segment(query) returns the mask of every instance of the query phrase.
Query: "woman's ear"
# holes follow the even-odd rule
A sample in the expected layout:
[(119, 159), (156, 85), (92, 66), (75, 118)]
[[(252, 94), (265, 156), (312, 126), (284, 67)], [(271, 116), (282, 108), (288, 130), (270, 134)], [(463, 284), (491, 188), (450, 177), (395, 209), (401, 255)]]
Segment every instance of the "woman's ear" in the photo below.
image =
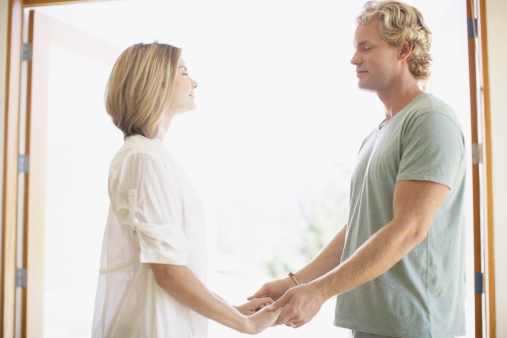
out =
[(400, 48), (399, 56), (399, 60), (402, 61), (407, 59), (410, 55), (413, 49), (413, 42), (409, 41), (404, 41), (399, 48)]

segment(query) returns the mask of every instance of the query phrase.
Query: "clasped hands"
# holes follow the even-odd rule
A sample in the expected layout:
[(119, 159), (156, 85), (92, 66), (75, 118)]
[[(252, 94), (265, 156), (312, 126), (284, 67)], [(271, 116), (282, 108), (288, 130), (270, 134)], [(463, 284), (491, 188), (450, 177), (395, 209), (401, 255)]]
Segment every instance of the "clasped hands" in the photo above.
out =
[[(242, 306), (248, 306), (248, 304), (255, 304), (259, 306), (254, 310), (260, 310), (258, 314), (264, 313), (264, 319), (272, 323), (268, 326), (285, 325), (296, 328), (303, 326), (311, 320), (319, 311), (326, 300), (319, 288), (312, 284), (304, 284), (297, 286), (291, 278), (285, 278), (264, 284), (258, 291), (248, 298), (249, 302)], [(238, 306), (238, 310), (241, 311)]]

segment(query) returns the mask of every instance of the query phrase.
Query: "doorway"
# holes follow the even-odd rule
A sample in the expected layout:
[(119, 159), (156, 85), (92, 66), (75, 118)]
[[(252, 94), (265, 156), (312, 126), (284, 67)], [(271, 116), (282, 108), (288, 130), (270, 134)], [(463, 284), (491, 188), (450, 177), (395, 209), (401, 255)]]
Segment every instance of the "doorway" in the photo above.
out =
[[(281, 1), (274, 7), (271, 1), (258, 1), (254, 7), (237, 1), (199, 2), (199, 6), (182, 2), (160, 10), (156, 1), (142, 3), (117, 1), (100, 3), (51, 7), (40, 9), (45, 13), (114, 44), (120, 50), (139, 41), (150, 42), (156, 39), (181, 46), (190, 72), (199, 82), (197, 110), (176, 120), (166, 143), (187, 171), (204, 200), (208, 214), (210, 258), (210, 287), (231, 303), (239, 303), (265, 281), (282, 276), (285, 271), (299, 268), (345, 220), (349, 175), (360, 143), (371, 127), (382, 115), (382, 108), (373, 95), (357, 91), (353, 68), (347, 63), (352, 54), (354, 21), (362, 2), (338, 9), (335, 1), (322, 2), (320, 9), (310, 4)], [(47, 169), (55, 174), (53, 178), (47, 175), (47, 192), (61, 199), (50, 202), (53, 197), (45, 196), (47, 206), (44, 257), (47, 298), (54, 305), (44, 304), (44, 335), (55, 337), (88, 336), (86, 318), (78, 318), (79, 322), (63, 327), (57, 313), (67, 311), (63, 290), (72, 296), (84, 287), (88, 293), (79, 293), (84, 302), (95, 291), (101, 238), (106, 218), (99, 209), (108, 205), (107, 196), (98, 197), (85, 178), (92, 177), (103, 194), (109, 162), (121, 141), (100, 104), (83, 105), (86, 111), (73, 113), (69, 108), (81, 101), (75, 80), (90, 77), (84, 84), (94, 96), (100, 97), (108, 67), (80, 57), (57, 45), (52, 52), (50, 64), (58, 69), (64, 60), (71, 65), (61, 75), (50, 75), (48, 89), (56, 93), (64, 93), (69, 102), (48, 96), (47, 141)], [(464, 114), (460, 116), (467, 135), (470, 123), (468, 114), (467, 60), (449, 59), (449, 41), (464, 43), (455, 48), (467, 48), (459, 32), (466, 27), (464, 10), (457, 1), (438, 2), (439, 14), (430, 12), (437, 2), (407, 1), (422, 10), (434, 34), (433, 53), (435, 61), (432, 79), (426, 88)], [(333, 301), (329, 301), (315, 321), (295, 332), (293, 336), (307, 336), (310, 332), (338, 336), (338, 329), (332, 326)], [(210, 337), (235, 336), (234, 332), (210, 323)], [(263, 244), (253, 256), (242, 239)], [(94, 243), (83, 249), (73, 248), (76, 237)], [(91, 264), (85, 271), (65, 271), (70, 264)], [(89, 208), (97, 219), (86, 221), (79, 219)], [(282, 327), (263, 333), (263, 337), (280, 336)], [(467, 284), (468, 299), (473, 302), (473, 285)], [(78, 203), (79, 191), (93, 196)], [(272, 231), (273, 242), (265, 241), (266, 228)], [(102, 156), (88, 150), (108, 147)], [(318, 228), (309, 228), (311, 217), (318, 220)], [(60, 212), (61, 203), (66, 203), (70, 215)], [(62, 140), (75, 139), (77, 144), (62, 144)], [(447, 84), (450, 75), (456, 85), (451, 89)], [(83, 125), (84, 129), (81, 133), (74, 128)], [(141, 24), (140, 16), (150, 20)], [(464, 80), (456, 79), (456, 74), (462, 74)], [(104, 130), (96, 126), (104, 121)], [(109, 134), (113, 139), (100, 139)], [(466, 330), (473, 336), (473, 327)], [(343, 204), (343, 209), (332, 207)]]
[[(27, 14), (28, 30), (28, 40), (32, 48), (31, 60), (27, 65), (27, 87), (26, 124), (21, 123), (20, 152), (28, 154), (29, 171), (22, 176), (20, 184), (24, 191), (24, 208), (19, 216), (18, 224), (24, 224), (19, 237), (24, 239), (18, 252), (18, 266), (26, 267), (27, 272), (26, 289), (18, 289), (16, 324), (18, 334), (25, 336), (38, 336), (42, 331), (46, 337), (80, 336), (89, 331), (90, 313), (82, 310), (93, 307), (94, 293), (86, 276), (97, 276), (97, 269), (87, 261), (99, 261), (101, 229), (97, 224), (103, 224), (107, 210), (107, 161), (104, 156), (110, 158), (121, 144), (122, 136), (111, 124), (104, 112), (103, 95), (109, 72), (120, 51), (99, 39), (60, 22), (40, 12), (30, 10)], [(21, 308), (27, 309), (22, 323)]]

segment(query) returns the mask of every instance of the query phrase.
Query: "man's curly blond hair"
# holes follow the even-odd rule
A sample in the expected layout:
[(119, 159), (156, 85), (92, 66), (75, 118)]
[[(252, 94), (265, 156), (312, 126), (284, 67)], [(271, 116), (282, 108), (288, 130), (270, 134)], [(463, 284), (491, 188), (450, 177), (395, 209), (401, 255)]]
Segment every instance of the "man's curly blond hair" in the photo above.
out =
[(431, 58), (429, 51), (431, 44), (431, 32), (425, 24), (421, 13), (415, 8), (401, 2), (400, 1), (370, 1), (365, 4), (361, 14), (356, 18), (357, 24), (366, 24), (376, 20), (379, 22), (379, 36), (393, 47), (400, 47), (404, 41), (409, 41), (413, 43), (413, 49), (411, 54), (407, 60), (411, 72), (418, 81), (426, 81), (430, 75)]

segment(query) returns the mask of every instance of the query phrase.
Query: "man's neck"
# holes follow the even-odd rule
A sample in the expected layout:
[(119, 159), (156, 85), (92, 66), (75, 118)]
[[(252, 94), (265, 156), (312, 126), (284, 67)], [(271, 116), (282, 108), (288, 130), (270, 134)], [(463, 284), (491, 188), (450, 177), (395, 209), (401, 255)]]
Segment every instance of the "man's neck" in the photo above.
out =
[(418, 86), (416, 81), (413, 78), (407, 81), (399, 81), (396, 86), (391, 87), (386, 91), (376, 93), (384, 105), (386, 117), (386, 122), (388, 121), (398, 113), (412, 101), (417, 96), (422, 93)]

